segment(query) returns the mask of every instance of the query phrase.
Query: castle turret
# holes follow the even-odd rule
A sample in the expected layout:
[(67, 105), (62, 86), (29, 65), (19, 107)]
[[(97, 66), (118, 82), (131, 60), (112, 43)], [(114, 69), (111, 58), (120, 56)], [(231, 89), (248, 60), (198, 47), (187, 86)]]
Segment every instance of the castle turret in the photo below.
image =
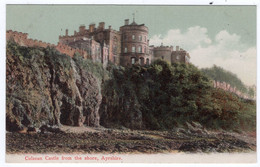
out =
[(134, 18), (132, 24), (129, 24), (129, 19), (125, 19), (125, 25), (121, 27), (120, 26), (121, 38), (121, 50), (120, 61), (122, 66), (129, 66), (133, 64), (139, 64), (141, 65), (150, 64), (151, 60), (151, 56), (149, 54), (149, 43), (147, 39), (148, 37), (148, 28), (143, 24), (138, 25), (134, 20)]
[(163, 46), (163, 43), (160, 44), (162, 45), (158, 47), (154, 47), (153, 51), (154, 53), (154, 60), (159, 59), (165, 60), (169, 62), (171, 62), (171, 56), (173, 49), (173, 47), (172, 46), (168, 47), (170, 46)]

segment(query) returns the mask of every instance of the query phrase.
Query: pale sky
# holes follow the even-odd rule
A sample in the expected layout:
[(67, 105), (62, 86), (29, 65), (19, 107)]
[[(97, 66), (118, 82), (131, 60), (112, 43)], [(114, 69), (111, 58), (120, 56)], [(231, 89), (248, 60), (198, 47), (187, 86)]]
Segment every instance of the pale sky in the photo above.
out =
[(236, 74), (245, 84), (250, 85), (256, 84), (256, 6), (130, 6), (110, 5), (106, 6), (98, 5), (7, 5), (6, 14), (6, 30), (10, 29), (28, 33), (30, 38), (36, 39), (56, 44), (58, 41), (58, 36), (65, 33), (65, 29), (69, 28), (69, 34), (73, 34), (74, 30), (78, 30), (79, 25), (85, 24), (87, 28), (90, 23), (98, 23), (104, 21), (107, 28), (110, 24), (113, 29), (119, 30), (119, 27), (124, 24), (124, 19), (129, 18), (132, 22), (132, 13), (136, 12), (135, 19), (138, 24), (145, 24), (149, 29), (150, 45), (160, 45), (162, 41), (164, 45), (178, 45), (190, 53), (192, 63), (200, 68), (209, 67), (215, 64)]

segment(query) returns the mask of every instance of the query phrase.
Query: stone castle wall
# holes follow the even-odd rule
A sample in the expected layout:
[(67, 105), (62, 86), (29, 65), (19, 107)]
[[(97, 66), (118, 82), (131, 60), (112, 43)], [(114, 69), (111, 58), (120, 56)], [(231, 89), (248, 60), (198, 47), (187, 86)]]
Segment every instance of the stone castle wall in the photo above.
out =
[[(68, 30), (66, 30), (66, 32), (64, 36), (59, 36), (59, 42), (69, 45), (74, 42), (86, 38), (92, 39), (100, 43), (101, 49), (101, 50), (105, 50), (103, 48), (106, 44), (106, 46), (108, 50), (108, 59), (109, 61), (114, 63), (115, 64), (119, 64), (119, 58), (121, 50), (121, 36), (119, 32), (115, 30), (112, 29), (110, 25), (108, 29), (105, 29), (105, 24), (104, 22), (100, 22), (98, 27), (95, 26), (95, 24), (90, 24), (88, 29), (83, 25), (79, 26), (79, 31), (74, 31), (74, 35), (68, 35)], [(105, 55), (104, 60), (106, 57)]]
[(213, 87), (216, 88), (222, 89), (224, 90), (235, 94), (242, 98), (247, 99), (251, 99), (249, 95), (245, 93), (243, 93), (240, 91), (236, 89), (238, 88), (234, 87), (233, 87), (229, 84), (225, 82), (215, 81), (213, 81)]
[(71, 57), (73, 57), (75, 53), (78, 53), (85, 58), (87, 57), (87, 52), (79, 49), (78, 48), (76, 49), (64, 44), (60, 43), (57, 43), (59, 44), (55, 47), (56, 49), (57, 50), (61, 53), (68, 55)]
[[(189, 61), (190, 57), (188, 52), (182, 49), (178, 50), (180, 49), (176, 49), (176, 50), (172, 52), (171, 57), (171, 62), (173, 63), (180, 62), (185, 63), (189, 63)], [(177, 46), (176, 48), (178, 48)]]
[(46, 48), (47, 46), (51, 47), (55, 47), (55, 45), (53, 44), (48, 43), (44, 42), (43, 42), (40, 40), (35, 40), (28, 38), (28, 34), (26, 33), (19, 32), (10, 30), (8, 30), (6, 34), (6, 40), (13, 40), (17, 43), (22, 46), (35, 47), (44, 47)]
[(6, 34), (6, 40), (12, 40), (22, 46), (33, 47), (42, 47), (44, 48), (49, 47), (53, 47), (61, 53), (64, 54), (69, 55), (71, 58), (77, 52), (84, 57), (87, 56), (87, 52), (83, 51), (79, 49), (76, 49), (60, 43), (57, 45), (52, 44), (28, 38), (28, 34), (26, 33), (17, 32), (17, 31), (8, 30)]

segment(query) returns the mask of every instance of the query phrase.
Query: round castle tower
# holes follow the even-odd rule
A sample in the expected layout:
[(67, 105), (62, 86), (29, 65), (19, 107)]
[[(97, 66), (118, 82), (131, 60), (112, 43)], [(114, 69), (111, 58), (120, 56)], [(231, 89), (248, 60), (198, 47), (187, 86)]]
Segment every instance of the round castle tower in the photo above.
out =
[(160, 45), (162, 46), (156, 47), (155, 47), (153, 51), (154, 51), (154, 60), (160, 59), (165, 60), (171, 63), (171, 55), (173, 50), (173, 46), (163, 46), (163, 44)]
[(149, 53), (149, 47), (148, 32), (148, 28), (143, 24), (138, 25), (134, 20), (134, 18), (132, 24), (129, 24), (129, 19), (125, 19), (125, 25), (120, 27), (121, 37), (121, 49), (120, 64), (123, 66), (130, 66), (134, 64), (146, 65), (151, 63), (151, 56)]

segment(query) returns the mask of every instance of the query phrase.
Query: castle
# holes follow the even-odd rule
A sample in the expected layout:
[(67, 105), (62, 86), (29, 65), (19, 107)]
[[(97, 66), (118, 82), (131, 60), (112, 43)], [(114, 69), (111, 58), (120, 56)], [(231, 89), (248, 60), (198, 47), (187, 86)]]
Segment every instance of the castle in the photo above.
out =
[(22, 46), (35, 47), (33, 46), (42, 47), (53, 47), (60, 52), (68, 55), (72, 57), (77, 53), (85, 58), (90, 59), (94, 62), (102, 63), (105, 68), (109, 62), (118, 65), (125, 66), (130, 66), (134, 64), (138, 64), (142, 66), (151, 64), (154, 60), (161, 59), (168, 61), (170, 63), (180, 62), (183, 63), (189, 63), (190, 56), (188, 52), (176, 46), (176, 49), (174, 50), (173, 46), (163, 46), (163, 45), (155, 47), (154, 45), (150, 46), (148, 36), (149, 32), (147, 27), (143, 24), (137, 24), (133, 17), (133, 22), (129, 25), (129, 19), (126, 19), (124, 25), (120, 27), (119, 31), (112, 29), (111, 26), (105, 29), (105, 22), (100, 22), (96, 28), (95, 24), (90, 24), (87, 30), (85, 25), (80, 25), (78, 32), (75, 30), (73, 35), (68, 35), (68, 30), (67, 28), (64, 36), (59, 36), (59, 41), (57, 45), (52, 44), (28, 38), (28, 34), (14, 31), (10, 30), (7, 31), (6, 39), (8, 40), (12, 39), (17, 43)]
[(185, 63), (189, 63), (190, 56), (188, 52), (176, 46), (176, 50), (174, 50), (173, 46), (163, 46), (163, 44), (157, 47), (149, 45), (149, 41), (148, 36), (149, 32), (147, 27), (143, 24), (137, 24), (133, 18), (133, 23), (129, 24), (129, 19), (126, 19), (124, 25), (120, 27), (119, 31), (112, 29), (110, 25), (106, 30), (105, 26), (105, 22), (100, 22), (98, 26), (94, 24), (90, 24), (88, 29), (83, 25), (79, 26), (79, 31), (74, 31), (74, 35), (68, 35), (68, 28), (64, 36), (59, 36), (59, 44), (67, 45), (75, 49), (79, 49), (87, 52), (89, 58), (96, 62), (100, 62), (106, 65), (109, 61), (115, 64), (123, 66), (130, 66), (134, 64), (138, 64), (142, 66), (148, 65), (153, 61), (157, 59), (162, 59), (167, 61), (170, 63), (180, 62)]
[[(42, 47), (44, 48), (49, 47), (54, 48), (60, 52), (69, 56), (72, 57), (77, 53), (83, 57), (83, 58), (90, 59), (94, 62), (102, 63), (105, 68), (109, 61), (115, 64), (123, 66), (130, 66), (134, 64), (138, 64), (142, 66), (149, 65), (153, 60), (162, 59), (171, 63), (179, 62), (184, 63), (189, 63), (190, 56), (188, 52), (176, 46), (175, 51), (173, 46), (157, 46), (157, 47), (149, 45), (148, 32), (148, 28), (143, 24), (139, 25), (134, 21), (129, 25), (129, 19), (125, 19), (125, 25), (120, 27), (120, 31), (113, 30), (110, 25), (106, 30), (104, 22), (100, 22), (98, 27), (96, 29), (95, 24), (90, 24), (88, 30), (83, 24), (79, 28), (79, 32), (74, 31), (74, 35), (69, 36), (67, 30), (65, 36), (59, 36), (59, 41), (57, 45), (52, 44), (28, 38), (28, 34), (9, 30), (6, 33), (6, 41), (12, 40), (22, 46), (31, 47)], [(223, 82), (213, 81), (213, 86), (236, 94), (241, 97), (248, 99), (248, 95), (243, 93), (232, 87), (227, 83)]]

